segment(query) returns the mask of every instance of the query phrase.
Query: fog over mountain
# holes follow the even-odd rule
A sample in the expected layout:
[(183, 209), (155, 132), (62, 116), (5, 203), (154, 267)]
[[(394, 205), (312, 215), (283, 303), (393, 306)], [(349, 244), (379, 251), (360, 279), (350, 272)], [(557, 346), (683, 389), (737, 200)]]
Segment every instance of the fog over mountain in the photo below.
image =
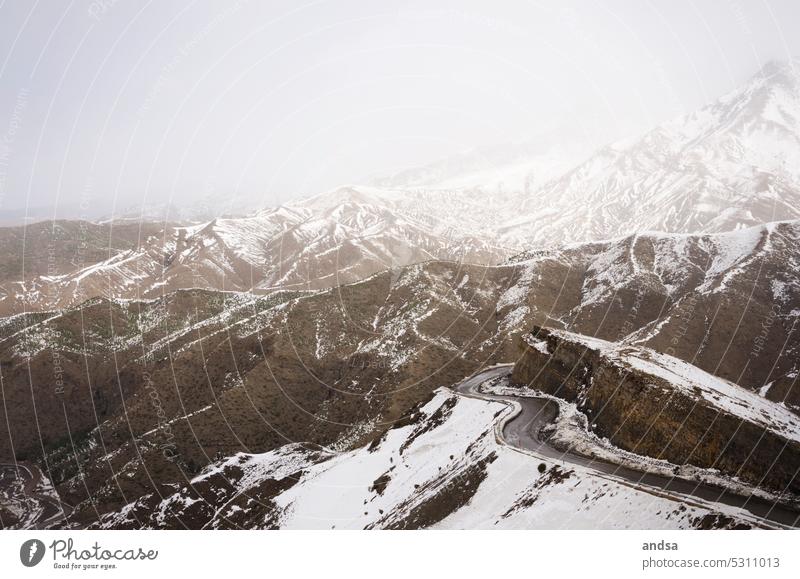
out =
[[(794, 61), (769, 63), (744, 85), (695, 112), (663, 124), (639, 137), (602, 147), (594, 152), (566, 151), (562, 146), (546, 152), (521, 144), (475, 152), (374, 180), (375, 185), (341, 187), (300, 201), (238, 217), (190, 218), (168, 207), (163, 214), (133, 213), (128, 218), (91, 226), (99, 236), (95, 250), (109, 249), (101, 261), (88, 260), (79, 267), (62, 262), (43, 275), (44, 265), (31, 255), (25, 269), (10, 269), (3, 281), (0, 303), (6, 313), (76, 304), (87, 297), (148, 298), (189, 287), (264, 293), (278, 289), (316, 290), (357, 281), (380, 271), (433, 259), (493, 265), (521, 252), (579, 242), (599, 241), (649, 231), (672, 233), (716, 233), (800, 217), (800, 82)], [(45, 223), (25, 229), (5, 229), (9, 249), (33, 237), (71, 237), (81, 228), (67, 221), (54, 227)]]
[[(347, 0), (334, 7), (260, 3), (141, 6), (96, 2), (55, 15), (14, 3), (0, 22), (2, 101), (12, 112), (0, 160), (0, 521), (2, 529), (552, 529), (795, 529), (800, 525), (800, 63), (789, 55), (800, 37), (778, 38), (765, 15), (748, 6), (627, 5), (511, 4), (493, 21), (483, 3), (381, 5)], [(777, 2), (772, 17), (796, 15), (796, 6)], [(728, 58), (711, 58), (710, 42)]]

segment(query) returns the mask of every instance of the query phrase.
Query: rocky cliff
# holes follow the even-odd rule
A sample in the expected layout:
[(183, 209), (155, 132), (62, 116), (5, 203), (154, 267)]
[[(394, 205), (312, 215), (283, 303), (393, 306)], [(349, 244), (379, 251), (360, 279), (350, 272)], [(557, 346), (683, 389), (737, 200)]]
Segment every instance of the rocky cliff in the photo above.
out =
[(781, 492), (800, 493), (800, 482), (796, 477), (800, 464), (800, 422), (783, 405), (774, 403), (734, 384), (710, 375), (687, 363), (645, 348), (624, 346), (559, 330), (536, 328), (522, 339), (522, 351), (512, 376), (513, 383), (532, 387), (575, 403), (587, 416), (590, 430), (625, 450), (680, 464), (716, 469), (728, 475)]

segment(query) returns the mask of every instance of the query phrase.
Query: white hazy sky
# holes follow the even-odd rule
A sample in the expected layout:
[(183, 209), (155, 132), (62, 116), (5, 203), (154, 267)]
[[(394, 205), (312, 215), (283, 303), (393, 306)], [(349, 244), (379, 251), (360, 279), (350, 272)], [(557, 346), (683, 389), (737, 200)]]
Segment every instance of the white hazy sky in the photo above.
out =
[(260, 1), (194, 2), (107, 0), (60, 2), (10, 0), (0, 3), (0, 212), (58, 206), (58, 216), (73, 208), (122, 207), (141, 202), (183, 204), (210, 196), (225, 199), (245, 196), (265, 206), (485, 145), (530, 139), (555, 129), (608, 140), (624, 137), (708, 102), (746, 80), (767, 61), (800, 54), (800, 3), (793, 1), (725, 0), (487, 1)]

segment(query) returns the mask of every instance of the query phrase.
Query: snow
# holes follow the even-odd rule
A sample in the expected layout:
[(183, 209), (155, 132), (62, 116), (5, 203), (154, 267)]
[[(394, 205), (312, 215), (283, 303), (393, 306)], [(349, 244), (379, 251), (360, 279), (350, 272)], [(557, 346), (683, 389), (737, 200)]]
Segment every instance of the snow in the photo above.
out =
[(102, 262), (85, 268), (72, 277), (72, 281), (78, 283), (85, 278), (93, 274), (100, 273), (110, 269), (117, 269), (123, 265), (131, 262), (141, 257), (141, 252), (128, 251), (116, 255)]
[(774, 300), (779, 303), (785, 303), (789, 298), (788, 287), (786, 282), (776, 279), (772, 279), (770, 283), (773, 295)]
[[(211, 466), (191, 481), (193, 485), (233, 470), (243, 474), (231, 482), (234, 490), (228, 492), (226, 502), (217, 509), (207, 527), (217, 527), (225, 517), (239, 513), (242, 506), (230, 504), (238, 496), (253, 492), (264, 479), (282, 480), (293, 476), (293, 483), (271, 499), (279, 518), (268, 523), (283, 529), (363, 529), (400, 525), (418, 509), (473, 483), (478, 487), (470, 499), (433, 522), (433, 528), (450, 529), (474, 528), (545, 529), (572, 528), (691, 528), (694, 520), (716, 509), (735, 517), (747, 515), (735, 508), (719, 505), (681, 504), (579, 466), (565, 467), (500, 444), (495, 435), (503, 416), (508, 416), (508, 405), (460, 396), (441, 388), (421, 410), (418, 421), (388, 431), (378, 444), (342, 453), (314, 452), (299, 444), (289, 444), (263, 454), (236, 454)], [(167, 498), (159, 505), (157, 520), (164, 520), (168, 514), (178, 515), (195, 501), (184, 491)], [(479, 463), (484, 465), (484, 475), (476, 478), (474, 470)], [(540, 463), (545, 462), (548, 472), (542, 475), (538, 469)], [(435, 423), (431, 420), (434, 415), (445, 418)], [(382, 479), (384, 488), (374, 486)]]
[[(700, 286), (699, 291), (708, 291), (716, 281), (717, 284), (713, 291), (719, 291), (725, 288), (727, 283), (733, 276), (742, 271), (741, 265), (746, 260), (752, 259), (756, 248), (767, 230), (763, 225), (734, 231), (717, 235), (712, 238), (715, 246), (714, 258), (706, 271), (704, 284)], [(718, 278), (725, 274), (720, 282)]]
[(171, 425), (179, 421), (183, 420), (187, 420), (192, 417), (202, 413), (212, 408), (213, 405), (210, 404), (199, 409), (189, 413), (185, 413), (185, 414), (169, 420), (163, 423), (160, 423), (157, 427), (146, 432), (141, 435), (142, 438), (148, 436), (152, 434), (160, 431), (166, 427)]
[[(691, 527), (691, 519), (702, 515), (707, 511), (691, 507), (680, 513), (676, 504), (653, 495), (577, 471), (572, 471), (570, 478), (561, 483), (548, 485), (538, 488), (537, 484), (542, 478), (533, 468), (531, 458), (505, 449), (500, 451), (498, 460), (490, 466), (487, 478), (469, 503), (433, 527), (437, 529), (504, 529), (515, 530), (538, 529), (678, 529)], [(532, 500), (532, 506), (524, 506)]]
[(547, 342), (543, 340), (536, 339), (531, 337), (531, 338), (526, 339), (526, 342), (533, 347), (538, 351), (543, 354), (549, 356), (551, 353)]
[(702, 398), (713, 406), (749, 422), (775, 432), (795, 442), (800, 442), (800, 418), (784, 406), (765, 399), (757, 394), (732, 383), (707, 373), (692, 365), (673, 357), (652, 352), (635, 355), (625, 355), (623, 360), (638, 369), (665, 379), (690, 395), (699, 391)]
[(710, 374), (691, 364), (674, 357), (645, 348), (617, 344), (600, 339), (581, 335), (562, 330), (551, 330), (552, 334), (566, 340), (581, 344), (599, 352), (612, 362), (630, 366), (643, 372), (663, 379), (689, 396), (695, 398), (699, 395), (703, 400), (714, 407), (794, 441), (800, 442), (800, 417), (780, 404), (767, 400), (762, 396), (728, 381)]
[(653, 473), (672, 478), (677, 477), (689, 481), (710, 484), (743, 496), (753, 495), (773, 501), (780, 500), (775, 494), (742, 482), (737, 479), (722, 475), (718, 470), (710, 468), (702, 468), (689, 464), (673, 464), (668, 461), (638, 454), (618, 448), (605, 438), (601, 438), (589, 430), (587, 416), (579, 410), (575, 403), (529, 388), (510, 387), (507, 382), (501, 382), (497, 384), (483, 386), (482, 391), (493, 394), (520, 397), (548, 398), (559, 406), (558, 414), (554, 423), (546, 427), (548, 442), (551, 446), (593, 459), (615, 464), (641, 472)]
[[(527, 248), (568, 247), (573, 243), (623, 239), (630, 234), (657, 231), (676, 233), (727, 233), (709, 242), (710, 264), (700, 291), (720, 291), (753, 260), (761, 231), (751, 228), (770, 221), (800, 219), (800, 83), (792, 63), (770, 66), (737, 89), (693, 113), (670, 121), (648, 132), (601, 148), (591, 155), (583, 139), (548, 138), (534, 142), (492, 146), (374, 180), (373, 184), (341, 187), (306, 200), (268, 209), (246, 217), (217, 219), (200, 224), (167, 228), (163, 235), (149, 236), (141, 247), (57, 276), (41, 276), (8, 290), (19, 304), (51, 309), (81, 298), (82, 290), (109, 297), (132, 299), (185, 285), (186, 266), (207, 284), (242, 290), (282, 286), (321, 287), (342, 282), (334, 270), (345, 272), (347, 283), (386, 268), (426, 259), (457, 259), (477, 263), (496, 263)], [(606, 253), (593, 265), (597, 284), (586, 288), (585, 303), (589, 305), (636, 273), (642, 265), (631, 260), (632, 273), (620, 267), (613, 253)], [(522, 280), (502, 297), (501, 308), (522, 306), (521, 295), (534, 280)], [(686, 264), (677, 249), (672, 255), (657, 255), (656, 273), (664, 268), (664, 259)], [(349, 263), (325, 262), (349, 253), (359, 255)], [(526, 315), (518, 309), (505, 328)], [(667, 281), (664, 286), (671, 295), (675, 288)], [(776, 297), (784, 291), (775, 285)]]
[(617, 348), (615, 344), (601, 339), (571, 332), (564, 330), (554, 329), (552, 330), (548, 330), (551, 334), (564, 340), (579, 343), (589, 348), (600, 351), (613, 351)]
[(509, 332), (521, 327), (522, 323), (530, 311), (529, 307), (523, 305), (515, 308), (508, 314), (503, 319), (499, 329), (502, 332)]

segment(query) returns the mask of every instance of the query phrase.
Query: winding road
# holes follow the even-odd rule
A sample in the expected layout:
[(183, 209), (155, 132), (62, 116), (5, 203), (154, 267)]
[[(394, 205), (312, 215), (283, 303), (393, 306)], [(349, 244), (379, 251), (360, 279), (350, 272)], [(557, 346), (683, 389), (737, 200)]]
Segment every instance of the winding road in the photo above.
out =
[(691, 502), (713, 509), (715, 503), (741, 508), (769, 526), (800, 527), (800, 512), (759, 497), (737, 495), (715, 486), (636, 470), (609, 462), (559, 450), (551, 446), (539, 436), (542, 427), (554, 421), (558, 412), (558, 405), (549, 399), (543, 398), (488, 394), (479, 391), (479, 387), (488, 381), (510, 375), (512, 365), (501, 365), (484, 370), (464, 380), (455, 387), (455, 391), (461, 395), (489, 401), (498, 401), (513, 405), (518, 410), (504, 421), (502, 428), (502, 441), (512, 447), (545, 459), (549, 459), (582, 467), (607, 478), (612, 477), (638, 489), (681, 502)]

